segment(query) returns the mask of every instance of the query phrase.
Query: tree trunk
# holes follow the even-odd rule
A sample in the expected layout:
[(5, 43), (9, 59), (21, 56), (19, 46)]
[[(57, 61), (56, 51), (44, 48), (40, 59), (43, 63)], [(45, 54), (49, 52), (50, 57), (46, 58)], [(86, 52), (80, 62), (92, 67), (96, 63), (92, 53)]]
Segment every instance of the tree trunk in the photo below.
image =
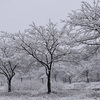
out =
[(23, 79), (21, 76), (21, 81), (22, 83)]
[(69, 83), (71, 84), (72, 83), (71, 80), (71, 76), (69, 76)]
[(89, 74), (89, 72), (90, 71), (86, 70), (86, 74), (87, 80), (86, 80), (88, 84), (89, 82), (89, 76), (88, 78)]
[(8, 79), (8, 92), (11, 92), (11, 79)]
[(50, 70), (47, 76), (47, 86), (48, 92), (46, 93), (50, 94), (51, 92), (51, 73)]
[(89, 78), (87, 76), (87, 83), (89, 83)]

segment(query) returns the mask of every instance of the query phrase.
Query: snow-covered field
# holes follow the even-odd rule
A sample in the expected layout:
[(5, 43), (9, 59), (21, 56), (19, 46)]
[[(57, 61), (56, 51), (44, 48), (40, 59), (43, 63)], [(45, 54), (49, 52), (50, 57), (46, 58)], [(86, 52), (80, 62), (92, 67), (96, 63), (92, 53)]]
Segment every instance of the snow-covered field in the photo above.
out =
[(11, 93), (5, 92), (7, 91), (6, 86), (1, 86), (0, 89), (0, 100), (100, 100), (100, 84), (99, 82), (95, 82), (85, 83), (84, 82), (78, 83), (74, 83), (70, 84), (66, 83), (56, 82), (52, 83), (52, 92), (51, 94), (47, 94), (46, 91), (46, 84), (39, 84), (33, 83), (33, 82), (29, 84), (30, 83), (22, 82), (22, 84), (20, 84), (20, 85), (16, 83), (16, 86), (11, 89), (13, 89)]

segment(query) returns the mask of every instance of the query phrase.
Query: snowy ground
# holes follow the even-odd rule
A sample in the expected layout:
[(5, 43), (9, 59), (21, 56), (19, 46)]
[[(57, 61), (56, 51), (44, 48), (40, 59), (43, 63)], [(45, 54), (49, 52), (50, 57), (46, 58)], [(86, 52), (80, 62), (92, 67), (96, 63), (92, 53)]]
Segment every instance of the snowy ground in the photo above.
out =
[[(18, 85), (17, 82), (15, 88), (13, 86), (13, 92), (9, 93), (6, 92), (7, 90), (5, 86), (1, 86), (0, 89), (0, 100), (100, 100), (100, 84), (99, 82), (83, 83), (84, 82), (80, 83), (74, 83), (70, 84), (66, 83), (59, 83), (61, 82), (56, 83), (52, 83), (52, 93), (50, 95), (46, 93), (46, 84), (42, 85), (44, 84), (35, 84), (37, 83), (33, 84), (33, 83), (29, 85), (28, 82), (26, 85), (26, 82), (23, 82), (23, 85)], [(19, 86), (19, 89), (18, 87)]]

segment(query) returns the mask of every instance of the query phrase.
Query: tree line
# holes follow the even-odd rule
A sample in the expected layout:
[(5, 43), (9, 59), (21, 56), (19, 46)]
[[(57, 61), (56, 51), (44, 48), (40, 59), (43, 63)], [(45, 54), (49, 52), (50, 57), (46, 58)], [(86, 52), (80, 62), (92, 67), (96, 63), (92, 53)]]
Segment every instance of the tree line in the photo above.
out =
[[(74, 65), (81, 65), (82, 60), (83, 61), (87, 61), (93, 57), (94, 55), (99, 53), (100, 51), (100, 11), (99, 0), (93, 2), (93, 6), (92, 6), (88, 3), (83, 1), (81, 5), (81, 9), (79, 10), (72, 11), (68, 16), (66, 20), (62, 20), (62, 23), (64, 23), (64, 26), (60, 29), (57, 28), (57, 25), (50, 20), (46, 26), (38, 26), (33, 22), (30, 26), (30, 28), (25, 30), (24, 32), (10, 33), (9, 33), (2, 31), (0, 35), (0, 74), (4, 75), (7, 79), (8, 85), (8, 92), (11, 92), (11, 82), (16, 72), (21, 71), (25, 68), (23, 67), (31, 68), (28, 66), (32, 65), (32, 67), (34, 67), (36, 63), (45, 68), (45, 73), (47, 77), (47, 93), (50, 94), (52, 90), (51, 89), (51, 75), (53, 67), (53, 65), (59, 62), (69, 62)], [(88, 70), (87, 72), (87, 77), (88, 77)], [(88, 78), (87, 79), (89, 82)]]

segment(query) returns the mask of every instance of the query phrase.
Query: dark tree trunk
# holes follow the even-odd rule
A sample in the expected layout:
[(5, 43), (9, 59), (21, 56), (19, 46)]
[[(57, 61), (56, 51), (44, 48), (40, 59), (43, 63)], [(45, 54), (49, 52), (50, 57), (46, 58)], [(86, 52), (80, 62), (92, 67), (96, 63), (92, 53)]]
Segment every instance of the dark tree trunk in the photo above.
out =
[(21, 76), (21, 81), (22, 83), (23, 79)]
[(50, 70), (47, 76), (47, 86), (48, 92), (46, 93), (50, 94), (51, 92), (51, 73)]
[(11, 80), (13, 79), (8, 79), (8, 92), (11, 92)]
[(71, 84), (72, 83), (71, 80), (71, 76), (69, 76), (69, 83)]
[(87, 76), (87, 83), (89, 83), (89, 78)]
[(88, 84), (89, 82), (89, 72), (90, 71), (86, 70), (86, 74), (87, 80), (86, 80)]

